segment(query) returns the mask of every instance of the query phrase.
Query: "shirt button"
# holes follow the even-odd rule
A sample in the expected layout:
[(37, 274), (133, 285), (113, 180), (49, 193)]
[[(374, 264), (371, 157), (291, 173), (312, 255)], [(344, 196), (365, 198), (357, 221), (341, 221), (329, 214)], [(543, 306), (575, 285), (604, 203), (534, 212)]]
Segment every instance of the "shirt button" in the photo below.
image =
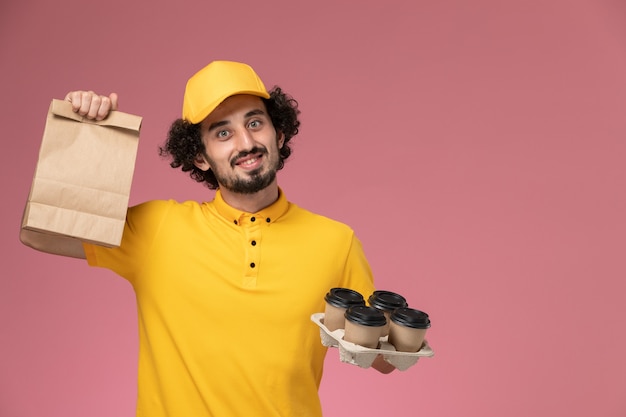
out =
[(255, 220), (255, 217), (251, 217), (250, 221), (251, 219), (251, 222), (255, 222), (256, 218)]
[(251, 240), (251, 245), (254, 246), (256, 245), (256, 241), (254, 239), (252, 242)]
[(250, 267), (253, 268), (255, 267), (255, 263), (250, 263)]
[(270, 218), (266, 218), (266, 222), (269, 223), (270, 223), (271, 219)]
[(237, 220), (234, 220), (234, 224), (237, 225), (238, 224)]

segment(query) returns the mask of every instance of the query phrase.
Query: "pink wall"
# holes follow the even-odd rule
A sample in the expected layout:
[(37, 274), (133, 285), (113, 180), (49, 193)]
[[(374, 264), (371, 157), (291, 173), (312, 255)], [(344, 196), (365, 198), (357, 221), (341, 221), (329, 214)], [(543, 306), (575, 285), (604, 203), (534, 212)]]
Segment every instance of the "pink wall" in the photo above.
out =
[(429, 339), (437, 354), (407, 371), (385, 376), (338, 362), (337, 350), (330, 351), (321, 392), (327, 416), (421, 415), (435, 417), (626, 416), (626, 335), (626, 219), (626, 139), (626, 5), (618, 0), (453, 1), (241, 1), (101, 2), (4, 0), (0, 8), (0, 55), (4, 159), (1, 167), (3, 271), (0, 278), (0, 417), (133, 416), (137, 338), (133, 295), (128, 284), (107, 271), (88, 268), (83, 262), (33, 252), (17, 242), (19, 222), (32, 177), (48, 104), (72, 88), (120, 93), (122, 110), (145, 117), (131, 203), (153, 198), (206, 199), (211, 194), (159, 159), (156, 151), (170, 122), (179, 115), (186, 77), (213, 59), (243, 60), (253, 65), (269, 85), (279, 84), (301, 101), (303, 130), (280, 180), (290, 199), (310, 209), (349, 223), (362, 239), (380, 287), (404, 293), (412, 304), (430, 312), (433, 322)]

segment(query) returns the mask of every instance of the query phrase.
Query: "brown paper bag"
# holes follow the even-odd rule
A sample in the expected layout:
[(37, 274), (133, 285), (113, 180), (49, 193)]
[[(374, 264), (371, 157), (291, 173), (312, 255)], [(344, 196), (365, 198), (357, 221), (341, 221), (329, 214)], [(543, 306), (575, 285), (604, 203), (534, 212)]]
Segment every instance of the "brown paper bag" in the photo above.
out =
[(44, 240), (46, 245), (60, 245), (69, 238), (110, 247), (120, 244), (126, 216), (142, 118), (137, 116), (112, 110), (104, 121), (88, 120), (73, 112), (71, 103), (54, 99), (50, 105), (36, 169), (22, 224), (23, 233), (47, 234)]

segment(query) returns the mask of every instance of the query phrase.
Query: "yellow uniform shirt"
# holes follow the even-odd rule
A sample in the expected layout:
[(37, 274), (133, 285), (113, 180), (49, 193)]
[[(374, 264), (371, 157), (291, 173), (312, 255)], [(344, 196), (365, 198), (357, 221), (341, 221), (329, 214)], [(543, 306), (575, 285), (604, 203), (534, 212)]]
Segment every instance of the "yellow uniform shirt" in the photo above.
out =
[(311, 314), (324, 311), (324, 294), (332, 287), (348, 287), (360, 292), (367, 298), (374, 290), (371, 272), (360, 243), (350, 228), (343, 224), (305, 210), (287, 201), (281, 190), (278, 202), (257, 213), (244, 213), (226, 205), (218, 191), (213, 201), (200, 204), (196, 202), (152, 201), (130, 208), (121, 246), (113, 249), (84, 244), (89, 265), (108, 268), (130, 281), (136, 293), (140, 339), (137, 417), (181, 417), (322, 416), (318, 393), (326, 348), (321, 345), (319, 329), (310, 319)]

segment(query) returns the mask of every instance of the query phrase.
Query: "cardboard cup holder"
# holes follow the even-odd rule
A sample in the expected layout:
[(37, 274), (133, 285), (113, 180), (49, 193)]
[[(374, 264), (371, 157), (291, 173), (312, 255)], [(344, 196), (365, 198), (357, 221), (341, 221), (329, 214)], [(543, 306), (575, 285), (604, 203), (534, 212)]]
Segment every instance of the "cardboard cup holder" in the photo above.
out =
[(344, 333), (344, 329), (339, 329), (332, 331), (325, 327), (323, 323), (324, 313), (316, 313), (311, 316), (311, 320), (320, 327), (321, 344), (327, 347), (335, 347), (339, 349), (339, 353), (340, 361), (358, 366), (362, 368), (369, 368), (377, 356), (382, 354), (385, 361), (391, 364), (398, 370), (403, 371), (408, 369), (417, 363), (421, 357), (432, 357), (434, 354), (426, 339), (421, 349), (417, 352), (397, 352), (393, 346), (387, 340), (387, 336), (381, 337), (379, 347), (375, 349), (365, 347), (349, 342), (343, 340)]

